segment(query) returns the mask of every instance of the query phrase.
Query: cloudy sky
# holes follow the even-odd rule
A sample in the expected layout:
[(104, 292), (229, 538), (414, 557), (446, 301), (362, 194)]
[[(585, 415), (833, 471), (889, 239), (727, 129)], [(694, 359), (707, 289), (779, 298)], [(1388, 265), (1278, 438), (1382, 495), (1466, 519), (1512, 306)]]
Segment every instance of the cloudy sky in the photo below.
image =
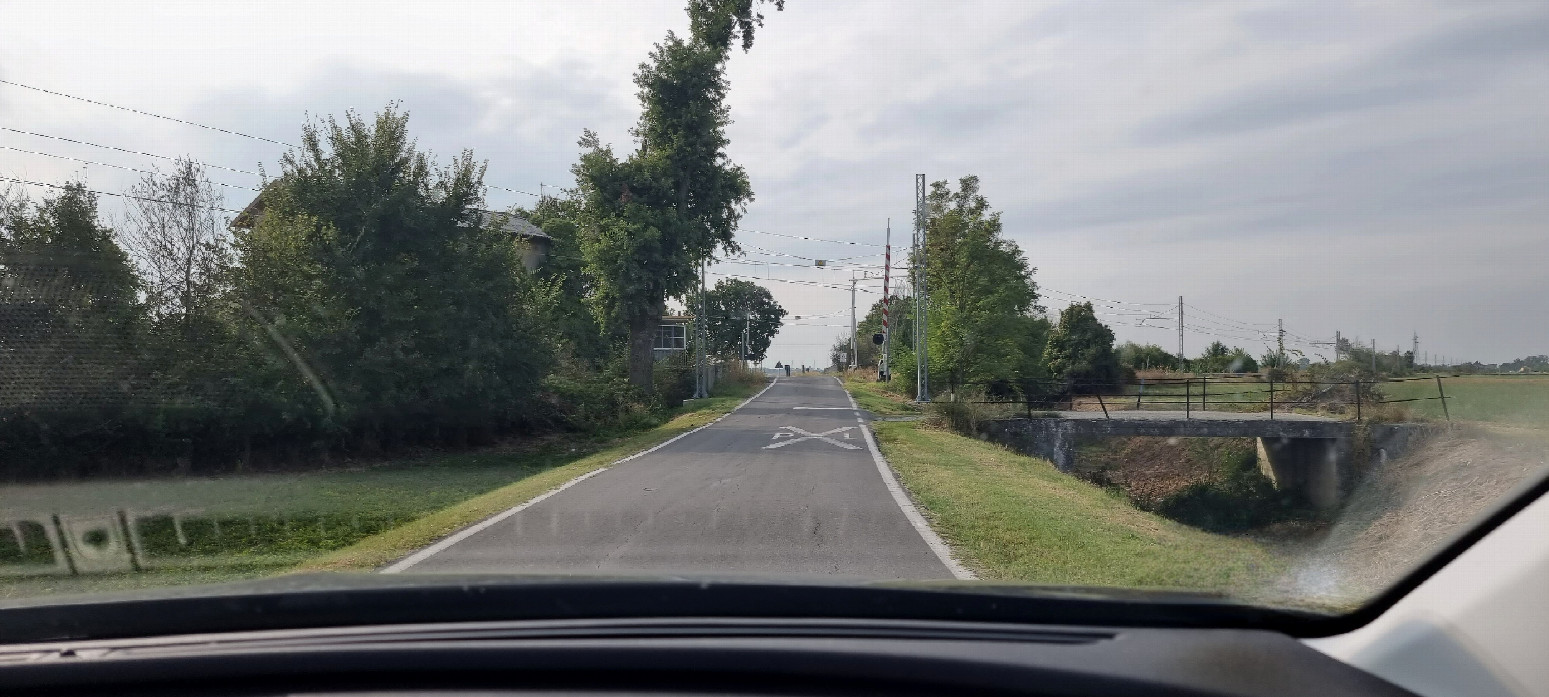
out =
[[(794, 316), (771, 350), (770, 362), (825, 363), (825, 348), (848, 323), (850, 270), (802, 267), (810, 257), (880, 265), (880, 247), (796, 240), (765, 232), (880, 245), (889, 217), (899, 249), (908, 244), (915, 172), (939, 181), (973, 174), (1035, 267), (1051, 311), (1078, 297), (1092, 297), (1121, 338), (1176, 346), (1176, 301), (1184, 295), (1189, 353), (1216, 339), (1261, 353), (1282, 318), (1295, 347), (1317, 356), (1336, 330), (1392, 350), (1419, 334), (1422, 353), (1491, 363), (1549, 349), (1549, 2), (1325, 0), (1188, 2), (828, 2), (789, 0), (785, 13), (772, 12), (752, 51), (731, 61), (732, 157), (748, 169), (756, 194), (739, 236), (752, 253), (716, 272), (761, 278)], [(403, 103), (421, 145), (447, 157), (466, 147), (488, 162), (491, 206), (530, 205), (540, 187), (567, 186), (583, 127), (623, 147), (636, 112), (631, 74), (656, 40), (685, 26), (680, 0), (611, 2), (53, 2), (0, 3), (0, 79), (292, 143), (306, 118)], [(235, 170), (277, 172), (281, 146), (0, 84), (0, 177), (55, 183), (81, 178), (103, 192), (125, 191), (141, 170), (181, 154)], [(216, 169), (232, 208), (245, 203), (256, 175)], [(24, 134), (17, 130), (113, 146), (133, 153)]]

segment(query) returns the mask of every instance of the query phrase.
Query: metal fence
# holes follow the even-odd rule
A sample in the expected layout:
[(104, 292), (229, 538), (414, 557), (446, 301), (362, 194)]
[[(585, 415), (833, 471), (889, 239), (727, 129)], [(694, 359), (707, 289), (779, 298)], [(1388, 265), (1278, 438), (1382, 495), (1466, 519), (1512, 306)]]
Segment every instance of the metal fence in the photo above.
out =
[[(1108, 419), (1114, 411), (1152, 410), (1181, 412), (1186, 419), (1196, 412), (1266, 412), (1271, 419), (1278, 413), (1310, 413), (1362, 421), (1373, 411), (1389, 405), (1439, 401), (1443, 418), (1452, 420), (1445, 383), (1448, 379), (1493, 377), (1506, 380), (1545, 378), (1549, 375), (1473, 375), (1461, 374), (1367, 379), (1325, 380), (1293, 375), (1280, 380), (1265, 374), (1220, 374), (1138, 379), (1119, 383), (1099, 381), (1015, 378), (947, 383), (948, 391), (936, 399), (1015, 407), (1030, 417), (1036, 412), (1057, 411), (1101, 411)], [(1398, 398), (1388, 397), (1385, 388), (1404, 383), (1433, 383), (1435, 393)]]

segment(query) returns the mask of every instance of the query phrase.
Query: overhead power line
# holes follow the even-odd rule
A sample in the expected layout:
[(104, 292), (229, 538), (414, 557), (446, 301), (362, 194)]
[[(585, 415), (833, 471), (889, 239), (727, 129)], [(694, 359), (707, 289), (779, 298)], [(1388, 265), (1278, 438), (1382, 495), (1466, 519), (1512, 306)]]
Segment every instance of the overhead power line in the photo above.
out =
[[(191, 204), (183, 202), (139, 196), (129, 194), (109, 192), (89, 189), (83, 189), (89, 193), (152, 202), (222, 211), (236, 214), (242, 211), (215, 206)], [(0, 176), (0, 181), (7, 181), (29, 185), (45, 187), (62, 190), (69, 188), (67, 186)]]
[[(168, 161), (176, 161), (181, 158), (96, 143), (66, 137), (45, 134), (8, 127), (0, 126), (0, 130), (4, 130), (31, 136), (84, 145)], [(141, 171), (126, 167), (65, 156), (19, 149), (6, 146), (0, 146), (9, 149), (52, 157), (56, 157), (105, 166)], [(264, 176), (258, 172), (219, 165), (202, 161), (194, 160), (198, 164), (207, 167), (255, 176)], [(540, 195), (531, 192), (485, 183), (486, 187), (535, 197)], [(259, 190), (249, 187), (241, 187), (256, 191)]]
[[(709, 275), (755, 281), (769, 281), (812, 286), (841, 290), (848, 290), (850, 286), (822, 282), (777, 278), (768, 278), (709, 271)], [(858, 287), (861, 292), (876, 293), (881, 291), (869, 289), (865, 287)]]
[(1185, 307), (1192, 309), (1209, 316), (1246, 326), (1268, 328), (1277, 326), (1276, 323), (1258, 323), (1246, 322), (1227, 317), (1211, 312), (1190, 304), (1185, 303)]
[(828, 239), (797, 235), (742, 228), (741, 231), (750, 232), (780, 237), (810, 241), (830, 243), (881, 248), (886, 245), (871, 243)]
[[(164, 173), (140, 169), (114, 164), (30, 150), (0, 145), (0, 149), (8, 150), (59, 159), (69, 160), (91, 165), (101, 166), (125, 170), (143, 174), (163, 175)], [(256, 188), (219, 182), (210, 182), (224, 187), (245, 189), (251, 191), (260, 191)]]
[(86, 98), (6, 80), (0, 80), (0, 84), (8, 85), (105, 107), (165, 120), (209, 130), (294, 148), (301, 147), (294, 144), (214, 126), (149, 112), (137, 109)]
[[(881, 252), (829, 259), (821, 259), (771, 250), (754, 245), (744, 243), (739, 246), (752, 250), (756, 253), (800, 259), (808, 261), (816, 261), (835, 262), (846, 261), (883, 256)], [(882, 265), (874, 265), (879, 268)]]
[(1040, 284), (1038, 290), (1064, 296), (1076, 298), (1085, 301), (1097, 302), (1117, 306), (1148, 307), (1173, 307), (1173, 303), (1136, 303), (1112, 300), (1057, 290)]
[(522, 194), (537, 197), (541, 195), (529, 192), (506, 187), (499, 186), (488, 184), (484, 184), (488, 188), (498, 189), (509, 192)]
[[(79, 144), (159, 159), (171, 161), (177, 161), (179, 158), (138, 151), (63, 137), (37, 133), (9, 127), (0, 126), (0, 130), (8, 131), (32, 136)], [(196, 161), (203, 166), (255, 176), (263, 176), (258, 172), (227, 167), (204, 162)]]

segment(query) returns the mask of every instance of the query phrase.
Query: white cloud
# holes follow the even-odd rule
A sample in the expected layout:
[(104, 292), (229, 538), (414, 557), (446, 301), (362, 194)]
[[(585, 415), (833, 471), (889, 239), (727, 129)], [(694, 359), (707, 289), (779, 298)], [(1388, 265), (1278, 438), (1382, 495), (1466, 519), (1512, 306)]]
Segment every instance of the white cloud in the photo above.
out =
[[(1492, 361), (1549, 350), (1549, 312), (1541, 270), (1549, 260), (1549, 128), (1549, 14), (1539, 5), (1508, 2), (1434, 3), (1313, 0), (1187, 3), (1135, 2), (824, 3), (801, 0), (773, 13), (752, 52), (732, 57), (733, 159), (747, 167), (757, 195), (744, 224), (749, 228), (878, 243), (891, 216), (900, 249), (907, 244), (914, 172), (945, 180), (974, 173), (1050, 289), (1139, 303), (1188, 301), (1224, 315), (1265, 324), (1280, 318), (1301, 335), (1360, 334), (1390, 346), (1417, 330), (1433, 350)], [(0, 7), (0, 77), (286, 140), (295, 139), (303, 117), (403, 100), (422, 144), (445, 156), (466, 147), (490, 161), (489, 183), (525, 190), (568, 181), (576, 138), (585, 127), (624, 147), (634, 115), (632, 71), (665, 31), (683, 26), (680, 0), (592, 3), (9, 3)], [(0, 86), (0, 125), (243, 167), (276, 167), (277, 147)], [(775, 341), (770, 360), (821, 363), (837, 327), (791, 327)], [(794, 315), (847, 311), (849, 291), (769, 282)], [(60, 182), (79, 173), (77, 165), (0, 150), (0, 173)], [(0, 144), (140, 166), (148, 159), (0, 132)], [(744, 234), (749, 243), (802, 256), (832, 258), (877, 250)], [(846, 272), (769, 266), (770, 276), (847, 284)], [(95, 187), (122, 190), (133, 176), (88, 166)], [(1119, 336), (1173, 344), (1172, 332), (1120, 325)], [(490, 191), (492, 204), (526, 203), (522, 195)], [(1194, 333), (1191, 351), (1214, 338)], [(763, 276), (743, 265), (726, 272)]]

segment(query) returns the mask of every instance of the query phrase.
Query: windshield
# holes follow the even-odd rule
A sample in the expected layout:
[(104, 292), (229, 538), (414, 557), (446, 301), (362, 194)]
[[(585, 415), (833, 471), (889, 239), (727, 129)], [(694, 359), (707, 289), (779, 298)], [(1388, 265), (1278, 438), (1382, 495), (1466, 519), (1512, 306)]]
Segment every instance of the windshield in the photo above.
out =
[(1517, 492), (1545, 477), (1549, 438), (1549, 346), (1543, 265), (1549, 258), (1549, 7), (1530, 3), (886, 3), (664, 2), (467, 4), (219, 3), (166, 15), (143, 3), (7, 3), (0, 11), (0, 603), (64, 600), (319, 572), (400, 575), (431, 585), (478, 573), (512, 579), (693, 578), (832, 584), (920, 582), (969, 592), (1085, 588), (1187, 595), (1340, 614), (1367, 605)]

